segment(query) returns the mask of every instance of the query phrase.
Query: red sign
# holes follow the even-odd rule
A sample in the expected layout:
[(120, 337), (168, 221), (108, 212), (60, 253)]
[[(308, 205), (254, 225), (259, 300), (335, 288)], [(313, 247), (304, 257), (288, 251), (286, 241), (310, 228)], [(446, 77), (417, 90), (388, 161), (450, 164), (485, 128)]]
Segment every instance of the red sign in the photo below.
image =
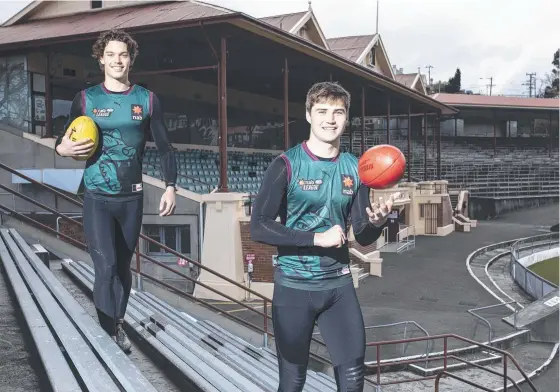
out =
[(248, 264), (252, 264), (253, 260), (255, 260), (255, 254), (246, 254), (245, 258), (247, 263)]

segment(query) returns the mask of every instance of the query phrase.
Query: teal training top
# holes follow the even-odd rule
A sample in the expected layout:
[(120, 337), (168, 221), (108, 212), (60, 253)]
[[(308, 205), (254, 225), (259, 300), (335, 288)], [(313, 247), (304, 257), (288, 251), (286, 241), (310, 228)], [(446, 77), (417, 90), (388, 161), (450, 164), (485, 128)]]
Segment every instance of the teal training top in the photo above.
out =
[[(295, 288), (318, 290), (335, 288), (351, 282), (349, 250), (347, 243), (340, 248), (323, 248), (312, 245), (314, 234), (323, 232), (338, 224), (346, 231), (350, 215), (357, 242), (365, 245), (373, 243), (380, 235), (382, 229), (369, 224), (366, 208), (369, 204), (369, 189), (361, 184), (358, 173), (358, 160), (354, 155), (347, 153), (340, 153), (337, 157), (330, 159), (319, 158), (312, 153), (304, 142), (283, 153), (268, 168), (252, 212), (251, 233), (253, 240), (278, 246), (278, 257), (275, 272), (275, 283)], [(282, 218), (280, 223), (275, 221), (278, 214)]]
[[(100, 133), (99, 145), (94, 155), (87, 160), (83, 177), (83, 184), (87, 193), (93, 196), (108, 197), (140, 197), (142, 193), (142, 163), (148, 130), (151, 130), (154, 141), (160, 153), (162, 169), (166, 185), (174, 187), (176, 180), (176, 164), (173, 150), (167, 139), (167, 133), (158, 99), (151, 91), (138, 85), (133, 85), (125, 92), (110, 92), (102, 83), (84, 90), (77, 94), (72, 105), (71, 114), (66, 127), (78, 116), (85, 115), (93, 119), (97, 125)], [(63, 135), (57, 141), (56, 145), (60, 144)]]

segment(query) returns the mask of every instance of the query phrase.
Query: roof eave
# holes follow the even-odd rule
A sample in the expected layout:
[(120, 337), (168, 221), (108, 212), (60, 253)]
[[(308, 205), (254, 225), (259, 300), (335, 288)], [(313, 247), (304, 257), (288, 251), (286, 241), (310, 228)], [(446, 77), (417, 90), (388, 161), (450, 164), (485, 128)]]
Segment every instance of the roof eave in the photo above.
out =
[[(267, 31), (277, 37), (288, 42), (292, 42), (300, 47), (303, 46), (318, 52), (324, 58), (336, 61), (335, 65), (342, 65), (351, 70), (369, 78), (373, 81), (391, 90), (401, 93), (417, 100), (424, 104), (437, 108), (444, 115), (450, 115), (458, 113), (458, 110), (453, 107), (422, 94), (403, 85), (388, 77), (378, 74), (359, 64), (335, 53), (320, 47), (300, 37), (270, 25), (265, 22), (252, 18), (247, 15), (241, 13), (229, 21), (241, 28), (248, 27), (243, 24), (251, 25), (262, 31)], [(258, 34), (256, 31), (252, 31)]]
[(559, 107), (529, 107), (525, 106), (507, 105), (495, 105), (473, 104), (466, 104), (462, 103), (458, 104), (454, 103), (446, 103), (446, 105), (457, 108), (466, 108), (489, 109), (504, 109), (527, 110), (538, 110), (540, 111), (544, 110), (553, 111), (557, 111)]
[(0, 25), (0, 27), (6, 27), (11, 26), (15, 24), (44, 2), (40, 0), (35, 0), (37, 1), (33, 1), (26, 6), (21, 10)]
[[(243, 14), (239, 12), (212, 16), (206, 16), (194, 19), (180, 20), (158, 24), (138, 26), (125, 28), (126, 31), (132, 33), (146, 33), (156, 31), (170, 30), (198, 26), (223, 23), (236, 18)], [(0, 53), (27, 50), (25, 49), (41, 47), (47, 45), (69, 43), (94, 39), (99, 36), (99, 31), (95, 32), (87, 33), (72, 36), (56, 37), (50, 37), (43, 39), (0, 45)]]

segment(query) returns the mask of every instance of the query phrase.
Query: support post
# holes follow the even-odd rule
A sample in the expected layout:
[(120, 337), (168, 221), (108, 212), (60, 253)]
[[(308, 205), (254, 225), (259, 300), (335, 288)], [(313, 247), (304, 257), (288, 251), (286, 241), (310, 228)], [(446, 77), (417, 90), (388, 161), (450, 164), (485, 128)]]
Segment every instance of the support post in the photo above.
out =
[(459, 117), (455, 116), (454, 121), (454, 136), (457, 137), (457, 122), (458, 118)]
[(52, 115), (53, 107), (53, 98), (51, 81), (50, 68), (50, 57), (48, 53), (45, 53), (46, 59), (45, 85), (45, 109), (46, 113), (45, 126), (45, 137), (49, 138), (53, 137)]
[(437, 168), (437, 179), (441, 181), (441, 118), (442, 117), (438, 116), (436, 121), (437, 121), (436, 127), (437, 135), (437, 164), (436, 162)]
[(552, 121), (552, 113), (549, 113), (549, 124), (548, 128), (549, 140), (549, 157), (553, 156), (552, 155), (553, 143)]
[(496, 119), (495, 112), (493, 112), (493, 144), (494, 156), (496, 156), (497, 147), (497, 143), (496, 126)]
[(411, 106), (409, 102), (408, 109), (408, 126), (407, 147), (407, 164), (408, 178), (408, 182), (412, 182), (411, 171), (411, 162), (412, 158), (411, 145)]
[(290, 145), (289, 136), (289, 84), (288, 73), (289, 73), (287, 56), (284, 60), (284, 150), (287, 151)]
[(361, 134), (361, 154), (364, 154), (365, 150), (365, 89), (366, 88), (362, 87), (362, 117), (361, 121), (362, 125)]
[(387, 126), (386, 133), (387, 131), (386, 139), (387, 139), (386, 143), (389, 144), (390, 144), (390, 121), (391, 117), (390, 104), (390, 97), (391, 96), (387, 95), (387, 116), (386, 118), (387, 122)]
[(227, 54), (226, 39), (225, 37), (221, 37), (219, 76), (219, 84), (218, 88), (220, 96), (220, 130), (219, 145), (220, 167), (220, 183), (219, 192), (228, 192), (228, 188), (227, 169), (228, 165), (227, 148), (227, 85), (226, 81), (227, 67), (226, 58)]
[(428, 126), (427, 128), (428, 120), (428, 115), (429, 114), (425, 113), (424, 118), (424, 181), (427, 181), (427, 138), (428, 140), (427, 134)]

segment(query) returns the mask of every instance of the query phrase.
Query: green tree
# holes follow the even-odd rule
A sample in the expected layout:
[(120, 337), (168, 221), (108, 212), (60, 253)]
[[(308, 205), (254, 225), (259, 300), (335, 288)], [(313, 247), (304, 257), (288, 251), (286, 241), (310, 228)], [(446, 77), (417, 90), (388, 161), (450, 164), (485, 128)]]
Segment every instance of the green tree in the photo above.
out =
[(548, 74), (546, 83), (547, 83), (546, 87), (545, 87), (543, 96), (546, 98), (551, 98), (558, 97), (559, 93), (559, 55), (560, 49), (554, 53), (552, 64), (554, 65), (554, 69), (552, 70), (552, 74)]
[(445, 88), (446, 93), (457, 93), (461, 92), (461, 72), (459, 68), (457, 68), (457, 69), (454, 76), (450, 78)]

